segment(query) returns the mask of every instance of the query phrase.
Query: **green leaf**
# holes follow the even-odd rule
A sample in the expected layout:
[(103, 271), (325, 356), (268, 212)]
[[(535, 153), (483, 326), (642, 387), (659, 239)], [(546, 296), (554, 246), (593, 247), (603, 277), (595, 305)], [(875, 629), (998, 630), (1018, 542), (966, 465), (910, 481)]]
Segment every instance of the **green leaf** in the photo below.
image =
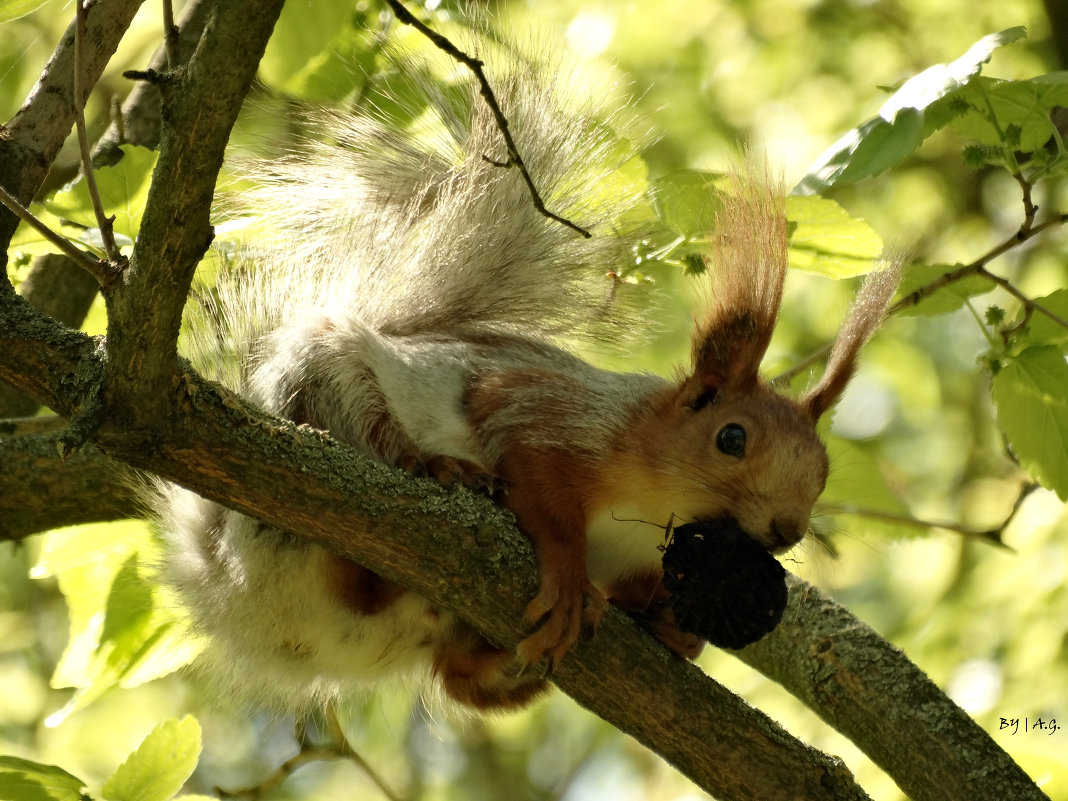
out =
[(871, 271), (873, 260), (882, 255), (883, 243), (877, 232), (863, 220), (853, 217), (837, 203), (824, 197), (786, 197), (786, 215), (791, 224), (789, 259), (790, 267), (838, 279), (865, 274)]
[[(952, 312), (962, 307), (971, 297), (989, 292), (994, 289), (994, 283), (977, 275), (971, 275), (941, 287), (917, 303), (907, 306), (900, 311), (901, 315), (920, 316), (936, 315)], [(903, 299), (935, 282), (956, 269), (961, 265), (927, 264), (914, 264), (909, 266), (898, 292), (898, 298)]]
[(56, 766), (42, 764), (11, 756), (0, 756), (0, 799), (7, 801), (76, 801), (88, 797), (83, 794), (84, 782), (66, 771)]
[[(259, 67), (262, 79), (287, 92), (301, 94), (307, 87), (310, 78), (325, 67), (332, 60), (339, 60), (339, 52), (331, 45), (354, 30), (356, 17), (352, 3), (347, 0), (319, 0), (313, 3), (289, 3), (284, 7)], [(364, 30), (373, 32), (373, 26), (365, 26)]]
[(46, 535), (41, 558), (30, 574), (35, 578), (55, 576), (69, 606), (69, 641), (52, 678), (52, 686), (78, 688), (68, 703), (45, 721), (52, 726), (119, 686), (130, 687), (172, 672), (192, 660), (201, 644), (182, 637), (184, 627), (173, 604), (157, 601), (158, 587), (141, 572), (140, 564), (158, 559), (148, 526), (141, 522), (74, 527)]
[(159, 724), (103, 785), (102, 794), (111, 801), (167, 801), (179, 792), (196, 767), (201, 749), (201, 731), (198, 721), (190, 715), (179, 720), (171, 719)]
[[(1053, 344), (1061, 345), (1068, 341), (1068, 329), (1040, 311), (1035, 310), (1032, 314), (1024, 332), (1020, 338), (1022, 342), (1029, 346)], [(1068, 320), (1068, 289), (1061, 289), (1047, 296), (1033, 298), (1034, 302), (1040, 305), (1062, 319)], [(1021, 315), (1017, 320), (1017, 324), (1022, 321), (1022, 310)]]
[(1036, 480), (1056, 492), (1062, 500), (1068, 500), (1068, 364), (1060, 348), (1053, 346), (1040, 346), (1026, 349), (1001, 369), (993, 378), (993, 394), (999, 422), (1021, 464)]
[[(1015, 27), (981, 38), (963, 56), (948, 64), (932, 66), (907, 81), (884, 103), (878, 115), (846, 134), (825, 151), (793, 190), (794, 195), (818, 194), (835, 185), (854, 182), (877, 175), (899, 163), (919, 146), (925, 137), (949, 122), (955, 114), (943, 99), (960, 89), (977, 75), (996, 49), (1026, 36), (1025, 28)], [(937, 113), (929, 119), (924, 112), (939, 101)]]
[[(1003, 137), (999, 134), (998, 127), (1007, 137), (1009, 130), (1013, 131), (1013, 141), (1003, 143), (1017, 150), (1032, 152), (1043, 146), (1055, 132), (1050, 116), (1051, 109), (1068, 105), (1068, 72), (1061, 71), (1040, 76), (1028, 80), (1006, 81), (982, 78), (975, 81), (961, 92), (961, 97), (968, 101), (971, 111), (953, 120), (950, 127), (962, 135), (986, 145), (1001, 145)], [(997, 129), (989, 118), (992, 112), (997, 123)]]
[(714, 229), (716, 215), (723, 205), (714, 185), (722, 178), (722, 174), (688, 170), (682, 170), (660, 177), (652, 182), (652, 206), (659, 219), (671, 230), (688, 239), (706, 239)]
[[(122, 145), (123, 157), (116, 165), (97, 169), (94, 173), (101, 202), (106, 215), (115, 217), (112, 228), (121, 247), (131, 245), (136, 237), (147, 196), (152, 172), (158, 156), (157, 152), (146, 148)], [(52, 217), (71, 221), (85, 228), (79, 240), (100, 249), (100, 236), (86, 182), (82, 179), (58, 191), (42, 204)]]

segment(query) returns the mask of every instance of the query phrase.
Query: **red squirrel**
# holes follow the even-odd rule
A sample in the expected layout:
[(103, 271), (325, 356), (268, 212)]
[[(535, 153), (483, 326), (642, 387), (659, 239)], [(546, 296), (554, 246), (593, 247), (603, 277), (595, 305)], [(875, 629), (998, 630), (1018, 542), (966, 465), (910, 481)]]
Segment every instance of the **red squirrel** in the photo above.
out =
[(327, 700), (388, 677), (435, 678), (448, 697), (474, 709), (503, 709), (525, 705), (547, 686), (539, 671), (516, 669), (545, 659), (555, 665), (611, 602), (640, 619), (673, 652), (692, 658), (702, 642), (676, 628), (661, 585), (661, 547), (670, 525), (729, 515), (766, 549), (777, 553), (801, 541), (828, 473), (828, 458), (815, 424), (843, 392), (862, 345), (879, 324), (896, 283), (891, 270), (869, 279), (842, 328), (822, 378), (798, 399), (783, 396), (758, 373), (778, 315), (787, 267), (787, 224), (781, 200), (766, 181), (742, 179), (723, 195), (709, 258), (712, 300), (694, 324), (691, 365), (676, 378), (601, 370), (566, 349), (567, 338), (612, 328), (613, 273), (645, 231), (629, 223), (643, 199), (612, 178), (631, 154), (611, 129), (625, 110), (606, 117), (588, 100), (605, 94), (580, 85), (560, 64), (550, 69), (523, 63), (491, 72), (495, 90), (546, 206), (591, 230), (588, 240), (538, 212), (517, 170), (505, 167), (500, 129), (474, 90), (459, 111), (454, 97), (442, 97), (427, 110), (444, 133), (394, 132), (371, 115), (316, 113), (309, 120), (314, 133), (289, 155), (250, 167), (254, 185), (239, 201), (260, 221), (218, 283), (185, 348), (198, 365), (271, 412), (313, 426), (391, 466), (492, 492), (533, 544), (540, 567), (540, 589), (525, 611), (531, 629), (516, 655), (494, 646), (457, 618), (355, 563), (170, 485), (160, 484), (155, 502), (167, 538), (166, 575), (209, 645), (204, 661), (232, 694), (284, 708)]

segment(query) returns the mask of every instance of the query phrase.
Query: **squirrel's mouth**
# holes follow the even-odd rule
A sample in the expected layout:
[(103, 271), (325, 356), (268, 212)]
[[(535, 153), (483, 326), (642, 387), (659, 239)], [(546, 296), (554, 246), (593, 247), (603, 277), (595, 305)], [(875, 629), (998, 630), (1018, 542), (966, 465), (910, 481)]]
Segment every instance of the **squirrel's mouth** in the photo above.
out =
[(772, 554), (781, 554), (789, 550), (802, 540), (808, 532), (808, 519), (802, 521), (792, 517), (785, 516), (773, 518), (767, 530), (759, 533), (745, 529), (738, 520), (731, 515), (703, 518), (697, 518), (694, 522), (700, 524), (714, 524), (729, 520), (742, 532)]

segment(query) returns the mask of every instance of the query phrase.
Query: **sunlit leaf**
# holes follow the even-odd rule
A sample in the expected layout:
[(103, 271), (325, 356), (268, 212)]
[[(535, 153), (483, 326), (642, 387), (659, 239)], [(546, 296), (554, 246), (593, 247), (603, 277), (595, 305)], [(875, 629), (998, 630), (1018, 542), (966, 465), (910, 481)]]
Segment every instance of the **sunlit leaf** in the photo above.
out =
[[(1060, 344), (1068, 342), (1068, 328), (1048, 315), (1036, 309), (1032, 313), (1021, 336), (1021, 341), (1029, 346)], [(1068, 321), (1068, 289), (1061, 289), (1047, 296), (1033, 298), (1034, 302), (1064, 321)], [(1023, 311), (1015, 323), (1019, 324), (1022, 320)]]
[[(935, 128), (927, 123), (924, 112), (930, 106), (965, 85), (977, 75), (996, 49), (1026, 36), (1024, 27), (1015, 27), (981, 38), (963, 56), (948, 64), (932, 66), (907, 81), (884, 103), (878, 115), (844, 135), (821, 155), (792, 192), (801, 195), (818, 194), (837, 184), (855, 182), (878, 174), (896, 165), (915, 150)], [(952, 115), (940, 116), (939, 125), (947, 123)]]
[(863, 220), (853, 217), (837, 203), (826, 198), (793, 196), (786, 199), (786, 215), (792, 225), (789, 243), (789, 267), (835, 278), (845, 278), (868, 273), (872, 270), (873, 260), (882, 255), (883, 243), (877, 232)]
[(103, 785), (102, 794), (110, 801), (167, 801), (178, 793), (196, 767), (201, 749), (201, 732), (199, 724), (195, 718), (187, 716), (179, 720), (167, 720), (157, 726)]
[[(1056, 72), (1025, 80), (1003, 81), (979, 77), (959, 95), (968, 102), (971, 111), (954, 119), (950, 126), (961, 135), (987, 145), (1001, 145), (1004, 132), (1014, 126), (1019, 136), (1012, 144), (1014, 149), (1029, 153), (1036, 150), (1046, 143), (1055, 132), (1049, 113), (1055, 108), (1068, 105), (1068, 72)], [(990, 119), (992, 113), (997, 126)]]
[[(123, 158), (115, 165), (98, 169), (94, 173), (101, 202), (106, 216), (114, 216), (113, 230), (122, 245), (132, 244), (136, 237), (147, 196), (152, 172), (158, 153), (145, 147), (122, 146)], [(55, 217), (71, 221), (85, 228), (80, 237), (88, 244), (99, 247), (100, 235), (86, 181), (81, 179), (45, 199), (42, 205)]]
[(0, 4), (0, 23), (4, 23), (12, 21), (35, 11), (39, 8), (44, 5), (47, 0), (3, 0)]
[(1041, 346), (1026, 349), (996, 373), (993, 379), (993, 395), (997, 408), (998, 420), (1022, 466), (1045, 486), (1056, 491), (1062, 500), (1068, 499), (1068, 364), (1061, 349), (1053, 346)]
[(683, 170), (665, 175), (652, 182), (652, 202), (654, 210), (663, 224), (676, 233), (689, 239), (707, 238), (714, 228), (716, 214), (722, 206), (719, 196), (714, 187), (716, 181), (721, 178), (721, 174), (689, 170)]
[(83, 794), (84, 784), (81, 780), (61, 768), (11, 756), (0, 756), (0, 799), (7, 801), (76, 801), (88, 797)]
[(141, 572), (140, 559), (155, 559), (155, 546), (147, 526), (141, 522), (75, 527), (48, 534), (40, 560), (31, 574), (37, 578), (55, 576), (69, 606), (70, 638), (51, 680), (54, 687), (75, 687), (77, 691), (63, 708), (46, 721), (52, 726), (119, 686), (129, 687), (168, 674), (190, 661), (200, 646), (182, 637), (183, 626), (172, 605), (157, 602), (160, 589)]

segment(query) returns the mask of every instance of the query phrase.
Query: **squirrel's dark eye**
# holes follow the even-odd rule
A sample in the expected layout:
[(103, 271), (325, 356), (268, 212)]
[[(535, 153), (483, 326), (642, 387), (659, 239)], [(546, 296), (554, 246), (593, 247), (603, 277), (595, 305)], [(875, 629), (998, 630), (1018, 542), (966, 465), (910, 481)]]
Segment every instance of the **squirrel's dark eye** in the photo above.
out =
[(716, 437), (716, 446), (721, 452), (740, 459), (745, 455), (747, 436), (745, 429), (737, 423), (728, 423), (718, 433)]

